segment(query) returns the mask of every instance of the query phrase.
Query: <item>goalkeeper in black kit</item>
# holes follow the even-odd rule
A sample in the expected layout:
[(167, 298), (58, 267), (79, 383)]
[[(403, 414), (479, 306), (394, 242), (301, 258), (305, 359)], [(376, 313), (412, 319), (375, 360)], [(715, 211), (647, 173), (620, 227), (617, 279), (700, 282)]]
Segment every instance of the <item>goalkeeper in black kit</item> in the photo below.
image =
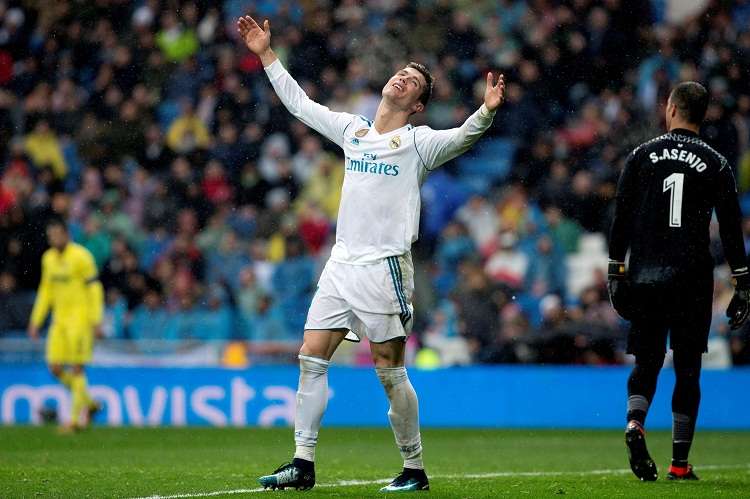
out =
[[(696, 82), (684, 82), (673, 89), (666, 106), (667, 133), (642, 144), (629, 155), (618, 184), (615, 213), (610, 236), (609, 290), (613, 306), (622, 317), (631, 322), (627, 351), (635, 356), (635, 366), (628, 380), (627, 423), (625, 438), (632, 471), (641, 481), (657, 480), (657, 469), (646, 448), (644, 426), (666, 351), (667, 336), (672, 350), (676, 380), (672, 401), (673, 421), (673, 455), (667, 478), (674, 480), (697, 480), (688, 459), (699, 409), (701, 356), (705, 352), (712, 314), (713, 282), (713, 264), (709, 249), (709, 227), (714, 209), (718, 220), (722, 245), (734, 279), (735, 292), (727, 311), (730, 327), (735, 330), (747, 319), (750, 299), (750, 279), (741, 228), (741, 215), (734, 176), (725, 158), (699, 138), (698, 132), (705, 115), (709, 98), (705, 88)], [(630, 255), (626, 266), (625, 259), (629, 249)]]

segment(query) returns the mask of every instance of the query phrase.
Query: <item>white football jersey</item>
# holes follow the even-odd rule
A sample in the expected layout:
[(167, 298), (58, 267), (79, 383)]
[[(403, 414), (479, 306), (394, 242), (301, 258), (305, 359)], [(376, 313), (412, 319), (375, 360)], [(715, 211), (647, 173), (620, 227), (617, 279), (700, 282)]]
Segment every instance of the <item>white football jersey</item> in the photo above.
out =
[(371, 120), (361, 116), (331, 111), (326, 107), (311, 101), (278, 60), (264, 69), (284, 106), (297, 118), (341, 147), (345, 156), (345, 172), (336, 230), (336, 242), (332, 250), (331, 259), (338, 262), (353, 264), (371, 264), (391, 256), (398, 256), (407, 253), (418, 236), (420, 209), (420, 186), (430, 171), (468, 150), (491, 124), (494, 115), (483, 105), (458, 128), (436, 131), (426, 126), (414, 127), (410, 124), (384, 134), (378, 133)]

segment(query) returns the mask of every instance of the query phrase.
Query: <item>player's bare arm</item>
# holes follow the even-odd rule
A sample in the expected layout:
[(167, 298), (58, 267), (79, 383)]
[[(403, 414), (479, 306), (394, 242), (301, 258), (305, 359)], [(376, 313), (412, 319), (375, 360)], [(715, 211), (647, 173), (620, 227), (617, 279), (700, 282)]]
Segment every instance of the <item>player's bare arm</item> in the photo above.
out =
[(35, 340), (39, 338), (39, 329), (36, 325), (32, 324), (29, 324), (27, 329), (27, 333), (30, 338), (30, 339)]
[(262, 29), (258, 24), (251, 16), (243, 16), (238, 19), (237, 25), (239, 34), (245, 43), (248, 49), (259, 57), (264, 67), (268, 66), (278, 59), (271, 48), (270, 43), (271, 37), (270, 24), (268, 20), (264, 20)]

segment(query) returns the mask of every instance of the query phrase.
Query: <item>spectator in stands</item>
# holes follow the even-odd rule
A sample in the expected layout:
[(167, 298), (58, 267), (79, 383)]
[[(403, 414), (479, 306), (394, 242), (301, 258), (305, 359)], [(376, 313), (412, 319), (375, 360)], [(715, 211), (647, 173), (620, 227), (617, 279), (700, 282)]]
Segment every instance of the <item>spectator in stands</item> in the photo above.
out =
[(219, 245), (206, 248), (206, 256), (207, 277), (208, 281), (218, 283), (220, 282), (229, 284), (234, 289), (240, 288), (240, 278), (242, 270), (249, 264), (247, 253), (242, 243), (234, 231), (228, 230), (222, 236)]
[(186, 154), (198, 150), (203, 150), (208, 148), (211, 140), (211, 137), (206, 126), (194, 112), (194, 107), (192, 103), (187, 97), (181, 100), (181, 113), (170, 126), (166, 138), (166, 142), (173, 151), (178, 154)]
[(133, 311), (128, 324), (129, 337), (138, 340), (174, 340), (178, 338), (177, 324), (164, 307), (160, 293), (155, 289), (148, 289), (143, 296), (143, 302), (139, 305)]
[(576, 222), (564, 216), (561, 209), (554, 205), (549, 205), (544, 212), (544, 216), (553, 240), (555, 244), (567, 254), (575, 253), (578, 249), (579, 238), (583, 230)]
[(32, 132), (28, 134), (25, 140), (25, 150), (34, 164), (38, 169), (49, 168), (57, 179), (63, 179), (67, 172), (67, 166), (64, 159), (60, 142), (55, 132), (51, 128), (47, 120), (39, 120), (35, 126)]
[(529, 266), (529, 257), (518, 247), (518, 237), (516, 233), (509, 229), (505, 229), (499, 234), (495, 243), (495, 248), (490, 255), (485, 266), (485, 272), (494, 282), (503, 284), (515, 289), (521, 289)]
[(83, 232), (78, 238), (77, 242), (87, 249), (92, 255), (99, 269), (103, 268), (110, 256), (111, 240), (111, 236), (102, 229), (102, 225), (100, 217), (96, 215), (89, 215), (84, 223)]
[(529, 258), (529, 264), (524, 277), (524, 289), (530, 290), (535, 289), (541, 289), (544, 294), (550, 293), (562, 296), (566, 293), (566, 269), (563, 255), (559, 248), (555, 245), (553, 239), (548, 235), (542, 235), (536, 240), (536, 244), (534, 250)]
[(436, 274), (433, 279), (433, 285), (438, 296), (446, 296), (455, 289), (458, 275), (459, 264), (464, 260), (473, 256), (476, 252), (474, 242), (470, 239), (464, 226), (457, 222), (450, 222), (443, 230), (435, 252), (436, 268)]
[(18, 335), (22, 335), (28, 321), (34, 302), (34, 297), (32, 293), (18, 293), (16, 279), (12, 270), (0, 270), (0, 338), (4, 334), (14, 332)]
[(286, 249), (285, 258), (277, 265), (272, 278), (272, 293), (284, 317), (284, 323), (288, 330), (298, 334), (302, 333), (308, 309), (316, 283), (313, 260), (307, 256), (303, 241), (298, 237), (288, 237), (286, 241)]
[[(467, 338), (471, 351), (475, 354), (491, 343), (497, 331), (499, 308), (497, 300), (493, 295), (494, 290), (491, 285), (488, 277), (480, 266), (470, 260), (462, 263), (459, 269), (459, 281), (460, 285), (454, 296), (459, 320), (460, 333)], [(504, 299), (500, 301), (508, 301)]]
[(195, 54), (199, 47), (198, 39), (192, 29), (187, 29), (182, 26), (178, 17), (177, 13), (171, 10), (168, 10), (161, 15), (161, 29), (156, 37), (156, 43), (168, 60), (178, 62), (183, 61)]
[(285, 341), (295, 339), (299, 340), (299, 336), (292, 336), (291, 331), (285, 324), (284, 316), (281, 308), (274, 306), (272, 297), (264, 294), (260, 296), (256, 313), (248, 325), (249, 333), (248, 338), (257, 341)]

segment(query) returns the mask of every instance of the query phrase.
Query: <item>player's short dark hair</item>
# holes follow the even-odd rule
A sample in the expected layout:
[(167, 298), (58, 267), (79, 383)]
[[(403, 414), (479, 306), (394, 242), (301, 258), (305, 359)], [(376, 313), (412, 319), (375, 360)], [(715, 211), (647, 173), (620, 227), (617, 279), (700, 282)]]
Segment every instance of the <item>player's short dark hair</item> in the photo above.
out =
[(63, 231), (67, 233), (68, 229), (67, 225), (63, 219), (56, 217), (54, 217), (47, 221), (46, 225), (46, 229), (49, 229), (55, 227), (60, 227)]
[(684, 119), (693, 124), (700, 125), (703, 121), (705, 117), (709, 101), (708, 93), (705, 87), (699, 83), (690, 81), (678, 84), (672, 91), (670, 95), (670, 100), (677, 108), (679, 113)]
[(426, 107), (431, 97), (433, 89), (433, 77), (430, 72), (425, 65), (412, 61), (405, 66), (408, 68), (412, 68), (420, 72), (423, 76), (425, 80), (426, 85), (421, 94), (419, 98), (420, 102)]

